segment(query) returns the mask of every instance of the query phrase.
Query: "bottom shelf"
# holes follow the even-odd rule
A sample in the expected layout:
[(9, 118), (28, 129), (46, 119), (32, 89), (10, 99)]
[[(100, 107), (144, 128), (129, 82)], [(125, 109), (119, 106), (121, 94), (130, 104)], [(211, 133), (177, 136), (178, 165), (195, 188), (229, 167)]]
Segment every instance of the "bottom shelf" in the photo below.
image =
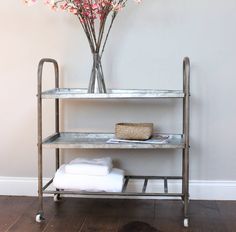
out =
[[(52, 184), (53, 180), (52, 178), (43, 188), (43, 193), (48, 194), (60, 194), (84, 196), (125, 196), (153, 196), (174, 197), (183, 197), (183, 193), (169, 193), (168, 188), (168, 181), (171, 180), (183, 180), (182, 176), (125, 176), (123, 187), (121, 192), (92, 192), (73, 190), (47, 190), (48, 187)], [(147, 192), (147, 188), (149, 180), (163, 180), (164, 190), (164, 192)], [(143, 180), (143, 183), (142, 190), (137, 192), (131, 192), (127, 191), (127, 187), (130, 180)]]

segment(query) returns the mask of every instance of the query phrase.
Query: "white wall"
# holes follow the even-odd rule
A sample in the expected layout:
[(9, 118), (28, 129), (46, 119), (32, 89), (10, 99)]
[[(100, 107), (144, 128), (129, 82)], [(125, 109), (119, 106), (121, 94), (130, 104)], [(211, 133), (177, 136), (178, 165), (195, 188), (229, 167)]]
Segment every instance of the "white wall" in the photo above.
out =
[[(130, 3), (116, 20), (104, 56), (103, 61), (106, 83), (109, 88), (141, 88), (182, 89), (182, 58), (189, 55), (192, 64), (191, 79), (191, 148), (190, 179), (195, 180), (236, 180), (235, 168), (236, 158), (234, 142), (236, 127), (235, 119), (236, 111), (234, 104), (236, 97), (235, 87), (236, 45), (236, 2), (232, 0), (177, 0), (144, 0), (141, 5)], [(62, 87), (87, 87), (91, 65), (91, 57), (86, 39), (76, 17), (65, 13), (54, 13), (41, 3), (29, 8), (19, 0), (1, 1), (0, 12), (0, 26), (1, 30), (0, 45), (0, 77), (1, 81), (0, 102), (1, 107), (0, 134), (0, 176), (15, 177), (37, 177), (37, 171), (37, 103), (36, 99), (37, 83), (36, 73), (38, 61), (43, 57), (55, 58), (60, 63), (61, 83)], [(121, 121), (153, 121), (159, 131), (181, 132), (181, 107), (180, 100), (148, 102), (125, 102), (65, 101), (62, 106), (63, 121), (61, 126), (65, 130), (75, 131), (80, 130), (112, 131), (115, 123)], [(64, 160), (66, 161), (78, 155), (100, 156), (111, 155), (118, 166), (134, 174), (180, 174), (180, 153), (172, 151), (81, 151), (64, 151)], [(51, 103), (45, 105), (45, 135), (53, 132), (53, 112)], [(49, 177), (54, 171), (52, 151), (45, 151), (45, 176)], [(54, 86), (49, 65), (45, 74), (45, 88)]]

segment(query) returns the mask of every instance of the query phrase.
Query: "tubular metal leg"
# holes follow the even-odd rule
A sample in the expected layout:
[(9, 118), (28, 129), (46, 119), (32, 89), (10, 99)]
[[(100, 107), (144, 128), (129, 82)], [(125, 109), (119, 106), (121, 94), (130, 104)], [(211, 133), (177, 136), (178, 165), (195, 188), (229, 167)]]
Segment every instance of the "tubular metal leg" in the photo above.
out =
[[(46, 58), (47, 59), (44, 59), (40, 60), (38, 67), (38, 91), (37, 95), (38, 105), (38, 195), (39, 203), (38, 212), (36, 216), (36, 220), (37, 222), (41, 222), (44, 218), (43, 217), (44, 212), (43, 209), (43, 159), (42, 138), (42, 88), (42, 77), (43, 67), (44, 63), (53, 63), (55, 72), (56, 86), (57, 88), (59, 85), (59, 70), (57, 62), (55, 60)], [(56, 103), (56, 132), (59, 132), (59, 103), (57, 98)], [(57, 148), (56, 153), (56, 162), (58, 166), (59, 164), (59, 151)]]
[[(55, 99), (55, 129), (56, 133), (60, 133), (58, 132), (60, 131), (59, 126), (60, 121), (59, 114), (60, 116), (59, 112), (60, 108), (59, 107), (59, 99)], [(56, 172), (59, 169), (60, 165), (60, 150), (58, 149), (56, 149), (55, 152), (56, 168)], [(57, 66), (55, 69), (55, 87), (58, 88), (59, 88), (59, 70)], [(56, 194), (55, 196), (54, 194), (54, 201), (58, 201), (60, 198), (60, 194)], [(57, 190), (59, 190), (58, 188)]]
[[(60, 120), (59, 115), (59, 99), (55, 99), (55, 129), (56, 133), (59, 133), (59, 118)], [(58, 68), (59, 67), (55, 68), (55, 87), (58, 88), (59, 88), (59, 72)], [(59, 152), (60, 152), (59, 149), (56, 149), (56, 170), (58, 169), (60, 165)]]
[[(37, 94), (38, 102), (38, 193), (39, 201), (38, 212), (39, 218), (42, 217), (43, 219), (43, 189), (42, 191), (43, 185), (42, 180), (43, 176), (42, 165), (42, 97), (41, 99), (42, 85), (41, 79), (42, 73), (42, 69), (39, 68), (38, 71), (38, 96)], [(37, 221), (37, 218), (36, 219)]]
[(60, 150), (58, 149), (57, 148), (55, 152), (56, 158), (56, 169), (57, 171), (60, 166), (60, 157), (59, 159)]
[[(56, 133), (59, 133), (59, 118), (60, 120), (59, 115), (59, 99), (55, 99), (55, 129)], [(57, 64), (55, 67), (55, 87), (58, 88), (59, 88), (59, 70)], [(59, 149), (56, 149), (56, 170), (58, 169), (60, 164), (59, 155)]]
[(190, 61), (188, 57), (184, 58), (183, 67), (183, 89), (185, 96), (183, 102), (183, 132), (185, 144), (185, 148), (183, 150), (183, 155), (182, 160), (183, 158), (182, 169), (182, 174), (183, 178), (182, 183), (182, 190), (184, 206), (184, 226), (187, 227), (188, 225), (188, 214), (189, 194), (189, 136), (190, 106)]
[(38, 214), (40, 214), (42, 218), (43, 216), (43, 194), (42, 187), (43, 189), (42, 176), (42, 146), (40, 145), (38, 145), (39, 149), (38, 160), (38, 195), (39, 199)]
[[(44, 218), (43, 205), (43, 192), (42, 187), (43, 189), (42, 176), (42, 151), (39, 151), (38, 158), (38, 171), (39, 169), (38, 174), (38, 197), (39, 199), (38, 212), (36, 216), (36, 220), (37, 222), (41, 222)], [(41, 150), (41, 145), (39, 145), (39, 150)]]
[(184, 152), (185, 153), (184, 156), (184, 176), (183, 178), (184, 182), (183, 186), (184, 192), (183, 191), (184, 197), (184, 217), (187, 218), (188, 216), (188, 211), (189, 195), (189, 158), (188, 160), (189, 153), (188, 149), (185, 149)]
[[(60, 158), (59, 153), (60, 155), (60, 150), (58, 149), (57, 148), (55, 152), (56, 164), (56, 171), (59, 169), (60, 165)], [(61, 195), (59, 194), (54, 194), (54, 201), (56, 202), (60, 200), (61, 199)], [(57, 192), (58, 191), (60, 190), (56, 188)]]

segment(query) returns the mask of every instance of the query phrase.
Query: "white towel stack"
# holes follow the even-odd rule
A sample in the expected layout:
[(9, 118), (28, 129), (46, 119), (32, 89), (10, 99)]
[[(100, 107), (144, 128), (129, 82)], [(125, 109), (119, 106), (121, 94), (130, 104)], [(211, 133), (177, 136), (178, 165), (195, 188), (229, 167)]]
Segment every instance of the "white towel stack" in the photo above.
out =
[(106, 158), (94, 159), (87, 159), (79, 158), (72, 160), (69, 164), (63, 165), (58, 169), (56, 173), (53, 181), (54, 187), (59, 189), (74, 190), (87, 191), (98, 192), (102, 191), (109, 192), (121, 192), (124, 180), (124, 171), (119, 169), (113, 168), (112, 161), (110, 157), (104, 157)]
[(93, 159), (89, 159), (79, 158), (72, 160), (69, 164), (65, 165), (65, 172), (69, 174), (87, 175), (96, 176), (103, 176), (108, 175), (113, 167), (112, 163), (112, 159), (109, 157), (104, 157), (106, 158)]

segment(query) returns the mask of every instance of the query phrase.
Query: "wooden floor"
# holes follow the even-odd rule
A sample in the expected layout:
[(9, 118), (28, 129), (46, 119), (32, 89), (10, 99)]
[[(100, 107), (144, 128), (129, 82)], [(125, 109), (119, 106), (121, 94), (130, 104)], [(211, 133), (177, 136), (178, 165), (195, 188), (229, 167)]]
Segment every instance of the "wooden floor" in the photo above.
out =
[(157, 230), (134, 229), (126, 232), (150, 232), (154, 231), (171, 232), (189, 231), (196, 232), (236, 232), (236, 202), (225, 201), (191, 201), (189, 211), (190, 221), (190, 225), (188, 229), (183, 228), (182, 223), (182, 202), (175, 200), (150, 200), (98, 199), (90, 199), (68, 198), (64, 199), (60, 202), (55, 203), (51, 198), (45, 198), (44, 202), (45, 208), (45, 214), (46, 220), (40, 224), (35, 222), (35, 215), (37, 211), (37, 198), (29, 197), (10, 197), (0, 196), (0, 232), (10, 231), (25, 232), (36, 232), (40, 231), (47, 232), (113, 232), (123, 231), (121, 227), (130, 222), (135, 221), (144, 222), (149, 224)]

